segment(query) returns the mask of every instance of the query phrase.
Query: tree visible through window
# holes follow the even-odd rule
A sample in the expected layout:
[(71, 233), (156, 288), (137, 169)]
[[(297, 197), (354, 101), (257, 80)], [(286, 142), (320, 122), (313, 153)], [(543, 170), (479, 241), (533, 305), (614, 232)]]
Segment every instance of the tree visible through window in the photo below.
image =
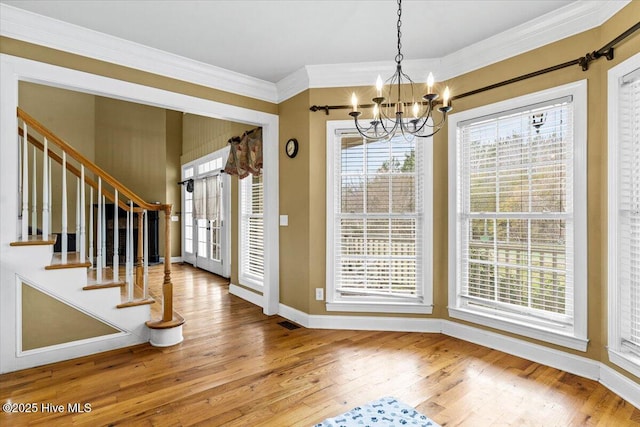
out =
[(353, 135), (345, 134), (340, 139), (334, 152), (336, 156), (335, 179), (336, 209), (334, 213), (335, 265), (334, 284), (338, 296), (359, 297), (408, 298), (421, 302), (423, 294), (423, 283), (421, 258), (423, 225), (422, 188), (423, 184), (422, 165), (416, 161), (416, 150), (420, 151), (420, 142), (412, 141), (408, 142), (401, 138), (396, 138), (390, 141), (367, 141)]
[(611, 361), (636, 375), (640, 375), (640, 53), (609, 71), (609, 178), (610, 184), (609, 207), (609, 308), (608, 315), (609, 325), (608, 348)]
[[(455, 193), (451, 193), (452, 200), (451, 245), (455, 250), (455, 256), (450, 259), (451, 279), (450, 309), (453, 316), (478, 321), (483, 317), (497, 321), (492, 326), (510, 328), (515, 324), (523, 325), (537, 337), (550, 338), (549, 334), (537, 334), (533, 330), (552, 331), (578, 340), (559, 338), (557, 342), (578, 348), (586, 347), (586, 283), (583, 271), (575, 270), (579, 260), (580, 268), (584, 269), (584, 247), (576, 243), (585, 237), (586, 224), (583, 206), (576, 204), (585, 187), (582, 157), (576, 154), (586, 147), (581, 123), (579, 140), (576, 134), (574, 88), (546, 91), (552, 95), (537, 94), (523, 97), (512, 104), (511, 109), (496, 105), (459, 113), (465, 120), (453, 118), (455, 144), (450, 152), (456, 154), (450, 177), (455, 184)], [(582, 107), (582, 90), (579, 97)]]

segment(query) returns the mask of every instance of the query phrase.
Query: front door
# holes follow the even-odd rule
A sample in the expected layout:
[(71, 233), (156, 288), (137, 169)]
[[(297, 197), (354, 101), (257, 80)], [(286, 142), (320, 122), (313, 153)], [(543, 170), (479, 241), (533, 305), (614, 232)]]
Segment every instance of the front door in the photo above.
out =
[(230, 216), (230, 177), (222, 172), (228, 153), (228, 148), (225, 148), (188, 164), (183, 166), (183, 181), (193, 179), (193, 185), (183, 185), (183, 260), (193, 265), (224, 277), (230, 277), (230, 224), (227, 220)]

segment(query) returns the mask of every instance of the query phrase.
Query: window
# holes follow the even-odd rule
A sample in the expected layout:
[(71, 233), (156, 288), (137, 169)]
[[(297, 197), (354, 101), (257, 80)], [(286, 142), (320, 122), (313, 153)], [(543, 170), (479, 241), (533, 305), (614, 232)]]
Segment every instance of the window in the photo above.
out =
[[(183, 230), (184, 238), (184, 253), (191, 255), (194, 253), (193, 242), (193, 225), (194, 221), (192, 216), (193, 210), (193, 193), (185, 190), (184, 192), (184, 204), (183, 208), (184, 212), (184, 232)], [(184, 168), (183, 179), (184, 181), (193, 177), (194, 171), (193, 167)]]
[(608, 347), (610, 360), (637, 376), (640, 376), (640, 53), (611, 69), (608, 76), (609, 138), (609, 276), (608, 284), (609, 294), (609, 326)]
[(263, 233), (264, 191), (262, 174), (261, 176), (250, 175), (240, 181), (240, 210), (241, 214), (240, 229), (240, 237), (241, 241), (240, 250), (240, 270), (239, 275), (241, 284), (260, 290), (262, 289), (264, 278), (264, 246)]
[(451, 316), (577, 349), (586, 350), (586, 144), (586, 83), (580, 82), (452, 115), (450, 119), (450, 285), (449, 308)]
[(327, 173), (328, 178), (327, 205), (327, 309), (338, 311), (398, 312), (411, 313), (431, 313), (432, 308), (430, 251), (431, 247), (431, 139), (415, 139), (409, 142), (400, 136), (388, 141), (366, 141), (352, 129), (343, 129), (344, 122), (328, 122)]

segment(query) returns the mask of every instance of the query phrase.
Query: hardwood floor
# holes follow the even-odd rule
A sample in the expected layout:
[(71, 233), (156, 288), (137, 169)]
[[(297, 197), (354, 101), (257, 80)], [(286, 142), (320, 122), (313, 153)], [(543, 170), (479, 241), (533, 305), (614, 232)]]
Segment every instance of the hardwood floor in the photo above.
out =
[[(8, 374), (0, 376), (0, 401), (35, 405), (39, 412), (30, 414), (0, 413), (0, 426), (40, 425), (217, 426), (308, 426), (372, 400), (391, 395), (411, 405), (443, 426), (621, 426), (640, 425), (640, 411), (596, 382), (477, 345), (439, 334), (288, 329), (278, 324), (283, 318), (264, 316), (259, 308), (229, 294), (227, 284), (218, 277), (186, 265), (173, 265), (175, 307), (187, 320), (184, 329), (185, 342), (171, 348), (159, 349), (146, 344)], [(67, 404), (90, 404), (91, 412), (69, 413)], [(45, 404), (63, 405), (64, 413), (42, 412)], [(152, 268), (152, 283), (161, 283), (162, 266)]]

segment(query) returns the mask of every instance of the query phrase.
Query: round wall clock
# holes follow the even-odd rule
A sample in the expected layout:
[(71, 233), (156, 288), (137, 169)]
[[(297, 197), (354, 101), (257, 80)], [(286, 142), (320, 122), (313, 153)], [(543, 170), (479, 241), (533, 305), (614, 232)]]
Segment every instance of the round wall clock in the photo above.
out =
[(298, 143), (297, 139), (293, 138), (292, 138), (287, 141), (287, 142), (285, 146), (285, 151), (287, 155), (289, 158), (293, 158), (297, 155), (298, 149)]

